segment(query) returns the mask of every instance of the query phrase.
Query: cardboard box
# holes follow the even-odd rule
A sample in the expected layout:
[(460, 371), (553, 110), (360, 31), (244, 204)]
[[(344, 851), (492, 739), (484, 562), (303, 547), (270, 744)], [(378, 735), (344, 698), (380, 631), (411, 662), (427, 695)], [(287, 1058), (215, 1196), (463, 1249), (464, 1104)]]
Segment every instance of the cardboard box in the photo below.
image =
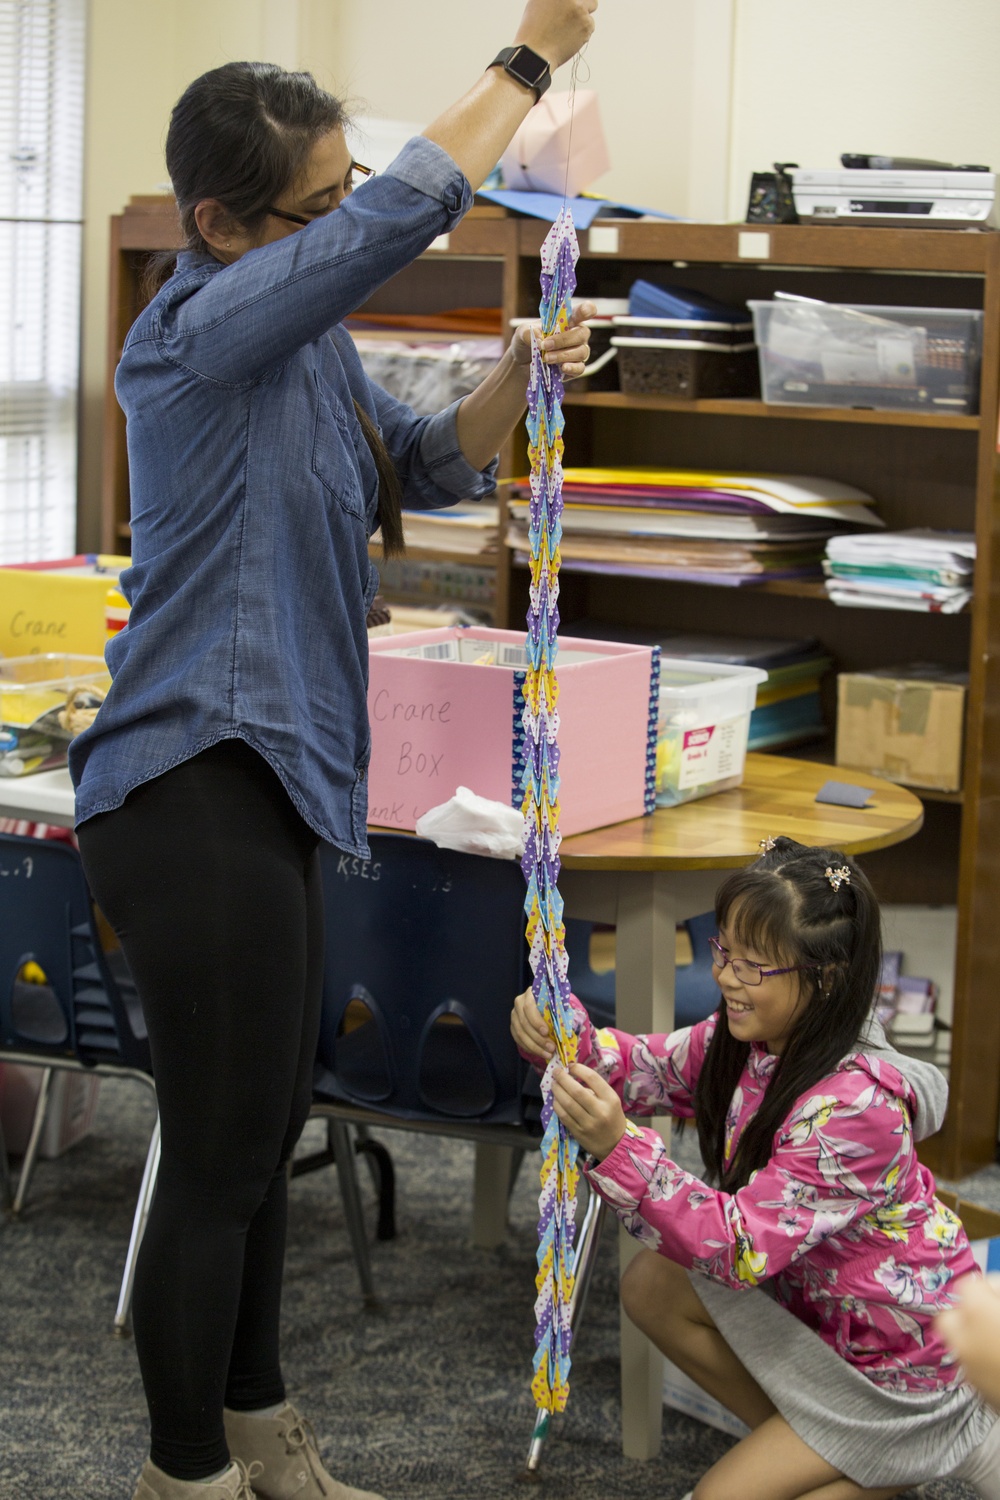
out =
[(109, 631), (107, 615), (109, 590), (116, 590), (120, 573), (130, 562), (130, 558), (110, 555), (81, 556), (39, 564), (26, 564), (0, 568), (0, 655), (17, 657), (52, 652), (102, 656)]
[(984, 1273), (1000, 1271), (1000, 1213), (960, 1199), (954, 1192), (937, 1187), (935, 1196), (956, 1214), (963, 1224), (977, 1262)]
[[(461, 785), (486, 798), (520, 808), (525, 749), (522, 719), (527, 660), (524, 634), (485, 627), (454, 627), (371, 641), (368, 704), (373, 741), (369, 778), (369, 821), (375, 825), (412, 830), (422, 813), (449, 800)], [(587, 640), (562, 639), (558, 660), (561, 829), (566, 836), (650, 813), (654, 810), (659, 649)]]
[(667, 1358), (664, 1362), (663, 1402), (665, 1406), (701, 1421), (735, 1438), (742, 1438), (751, 1431), (746, 1425), (715, 1398), (711, 1396)]
[(958, 791), (961, 787), (967, 675), (922, 663), (861, 673), (846, 673), (838, 675), (838, 706), (836, 744), (836, 764), (862, 770), (907, 785), (943, 791)]

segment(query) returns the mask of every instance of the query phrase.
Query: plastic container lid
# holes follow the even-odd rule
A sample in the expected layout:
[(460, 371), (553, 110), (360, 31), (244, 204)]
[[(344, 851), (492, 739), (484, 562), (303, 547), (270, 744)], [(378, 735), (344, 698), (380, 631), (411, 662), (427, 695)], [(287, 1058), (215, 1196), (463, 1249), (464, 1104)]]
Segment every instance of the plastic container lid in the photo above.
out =
[(626, 350), (635, 349), (643, 349), (700, 350), (730, 354), (754, 350), (757, 346), (753, 342), (738, 344), (723, 344), (707, 342), (702, 340), (630, 337), (613, 337), (611, 343), (613, 347)]
[(629, 316), (614, 316), (612, 320), (614, 325), (624, 327), (687, 328), (702, 330), (722, 330), (731, 332), (752, 329), (754, 325), (751, 318), (740, 322), (724, 321), (713, 321), (692, 319)]

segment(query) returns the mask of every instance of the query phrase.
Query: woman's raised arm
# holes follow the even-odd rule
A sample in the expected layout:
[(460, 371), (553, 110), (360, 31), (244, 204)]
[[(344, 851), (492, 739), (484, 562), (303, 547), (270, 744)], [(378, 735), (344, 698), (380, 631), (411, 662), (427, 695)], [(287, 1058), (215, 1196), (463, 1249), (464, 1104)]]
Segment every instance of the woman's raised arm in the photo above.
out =
[[(535, 92), (513, 78), (501, 66), (489, 67), (485, 62), (483, 75), (467, 93), (426, 128), (424, 135), (447, 151), (476, 191), (497, 163), (536, 100)], [(587, 42), (594, 29), (593, 13), (597, 7), (597, 0), (528, 0), (512, 45), (524, 45), (548, 63), (551, 71), (569, 61)]]

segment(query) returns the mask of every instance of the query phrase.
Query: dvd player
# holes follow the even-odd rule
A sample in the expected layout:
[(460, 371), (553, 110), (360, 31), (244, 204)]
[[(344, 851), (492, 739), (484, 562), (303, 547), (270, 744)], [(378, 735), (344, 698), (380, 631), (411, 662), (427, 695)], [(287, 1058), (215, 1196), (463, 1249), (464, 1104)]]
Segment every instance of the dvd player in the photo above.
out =
[(996, 211), (996, 173), (984, 171), (845, 169), (816, 170), (788, 168), (796, 210), (801, 222), (935, 228), (996, 229), (1000, 224)]

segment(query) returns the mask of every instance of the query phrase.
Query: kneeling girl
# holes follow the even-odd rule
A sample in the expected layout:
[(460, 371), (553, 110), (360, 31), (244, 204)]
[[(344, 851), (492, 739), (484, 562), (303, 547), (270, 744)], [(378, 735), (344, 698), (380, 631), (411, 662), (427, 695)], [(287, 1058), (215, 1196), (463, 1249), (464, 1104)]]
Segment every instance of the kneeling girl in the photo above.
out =
[[(781, 837), (753, 865), (730, 876), (718, 891), (713, 959), (722, 1000), (711, 1018), (671, 1034), (642, 1036), (595, 1028), (578, 1003), (579, 1062), (553, 1074), (553, 1106), (583, 1148), (586, 1177), (644, 1248), (626, 1270), (621, 1292), (628, 1315), (678, 1366), (752, 1428), (698, 1483), (694, 1500), (848, 1500), (896, 1495), (913, 1483), (953, 1473), (974, 1482), (982, 1496), (1000, 1497), (1000, 1424), (971, 1390), (933, 1325), (961, 1278), (978, 1272), (961, 1223), (935, 1198), (933, 1178), (916, 1157), (915, 1138), (936, 1128), (927, 1068), (886, 1049), (870, 1018), (881, 965), (880, 913), (864, 873), (839, 852), (802, 846)], [(673, 1162), (660, 1135), (629, 1118), (646, 1114), (694, 1118), (710, 1185)], [(511, 1028), (521, 1051), (539, 1066), (553, 1057), (553, 1043), (530, 993), (517, 999)]]

